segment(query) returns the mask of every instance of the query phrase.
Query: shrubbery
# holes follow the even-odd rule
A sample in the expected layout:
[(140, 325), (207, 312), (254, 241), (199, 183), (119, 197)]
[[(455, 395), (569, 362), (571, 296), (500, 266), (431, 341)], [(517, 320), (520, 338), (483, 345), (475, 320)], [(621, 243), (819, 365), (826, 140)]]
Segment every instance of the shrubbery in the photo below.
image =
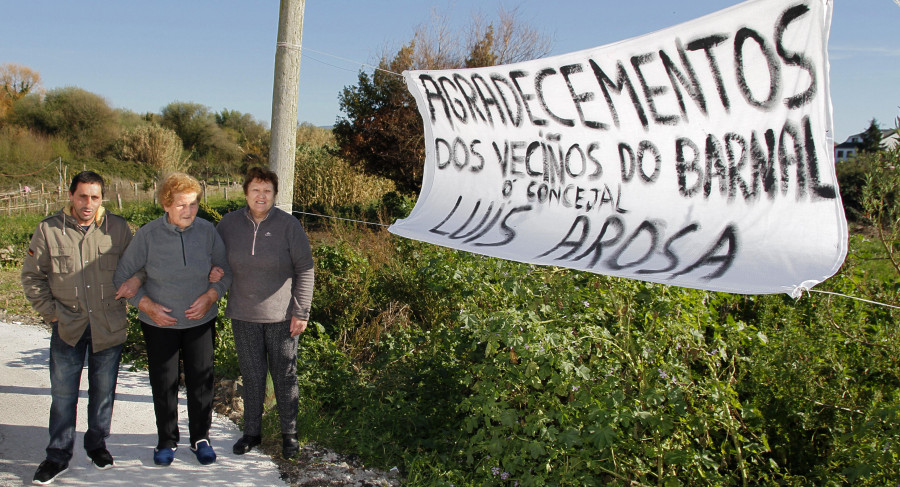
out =
[[(382, 246), (328, 246), (328, 257), (317, 260), (317, 277), (326, 283), (353, 279), (352, 298), (358, 310), (347, 312), (346, 289), (328, 284), (316, 288), (318, 333), (303, 336), (302, 361), (314, 367), (301, 380), (310, 399), (304, 403), (308, 437), (354, 453), (387, 468), (398, 464), (410, 485), (884, 485), (897, 481), (900, 456), (900, 375), (896, 359), (900, 350), (892, 309), (843, 297), (812, 294), (795, 301), (786, 296), (744, 296), (683, 289), (481, 257), (409, 241), (390, 239), (390, 259)], [(851, 239), (850, 256), (841, 273), (816, 288), (896, 304), (899, 282), (888, 253), (896, 240), (895, 205), (877, 206), (898, 188), (897, 152), (879, 154), (860, 194), (861, 215), (886, 239), (886, 246), (857, 237)], [(871, 279), (873, 265), (887, 278)], [(365, 267), (348, 269), (347, 262), (365, 262)]]
[[(302, 397), (299, 421), (302, 437), (360, 456), (370, 465), (400, 468), (408, 485), (886, 485), (896, 481), (900, 447), (900, 378), (897, 365), (900, 345), (892, 310), (847, 298), (815, 294), (796, 301), (784, 295), (746, 296), (698, 291), (488, 258), (389, 236), (385, 231), (334, 226), (329, 234), (313, 234), (317, 280), (310, 327), (301, 338), (298, 369)], [(217, 341), (215, 370), (224, 377), (239, 374), (228, 321), (223, 317)], [(860, 275), (850, 260), (843, 272), (819, 287), (858, 296)], [(870, 297), (889, 302), (898, 292), (893, 282), (869, 283)], [(140, 353), (141, 344), (132, 343), (132, 352)], [(141, 335), (132, 329), (132, 342)]]
[[(323, 421), (306, 433), (320, 441), (358, 453), (387, 467), (401, 464), (410, 484), (501, 485), (740, 485), (838, 485), (852, 480), (879, 486), (892, 479), (900, 455), (896, 355), (899, 348), (890, 312), (842, 298), (807, 297), (796, 302), (785, 296), (741, 296), (697, 291), (502, 261), (401, 241), (397, 265), (381, 268), (384, 274), (370, 290), (376, 310), (403, 302), (405, 319), (383, 327), (366, 355), (324, 346), (322, 334), (303, 337), (303, 361), (320, 367), (306, 389), (312, 396), (305, 406)], [(850, 276), (840, 276), (829, 282), (836, 290), (849, 292)], [(319, 277), (344, 270), (327, 266), (334, 258), (316, 264)], [(317, 288), (317, 300), (329, 301), (328, 288)], [(374, 326), (372, 321), (358, 323), (358, 329)], [(317, 353), (328, 349), (326, 361)]]
[[(900, 458), (900, 344), (893, 309), (843, 297), (813, 293), (795, 301), (785, 295), (751, 296), (706, 292), (493, 259), (394, 237), (383, 230), (342, 223), (322, 225), (312, 232), (317, 280), (310, 327), (301, 338), (298, 369), (301, 394), (300, 433), (308, 440), (360, 455), (367, 464), (399, 468), (410, 485), (896, 485)], [(860, 193), (860, 207), (869, 231), (851, 238), (850, 256), (839, 274), (815, 288), (897, 305), (899, 288), (894, 255), (898, 233), (894, 192), (900, 185), (897, 151), (877, 155)], [(228, 319), (222, 319), (217, 340), (216, 369), (220, 377), (239, 374)], [(393, 193), (364, 211), (403, 217), (412, 202)], [(137, 226), (161, 215), (158, 207), (129, 207), (122, 213)], [(140, 364), (142, 344), (133, 320), (128, 357)], [(240, 205), (233, 202), (204, 208), (210, 219)], [(277, 413), (273, 408), (265, 421), (270, 424)]]

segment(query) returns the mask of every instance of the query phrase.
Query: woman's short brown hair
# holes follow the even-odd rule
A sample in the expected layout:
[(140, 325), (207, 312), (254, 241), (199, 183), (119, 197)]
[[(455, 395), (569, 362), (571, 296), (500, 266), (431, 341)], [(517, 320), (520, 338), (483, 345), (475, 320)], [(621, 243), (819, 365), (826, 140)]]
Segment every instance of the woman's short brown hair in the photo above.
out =
[(194, 177), (182, 172), (173, 172), (164, 177), (161, 182), (157, 193), (158, 199), (162, 206), (166, 206), (171, 205), (174, 201), (176, 194), (183, 193), (195, 193), (199, 196), (202, 191), (201, 185)]
[(244, 194), (246, 195), (248, 190), (249, 185), (252, 181), (257, 180), (264, 183), (268, 182), (272, 183), (274, 192), (276, 195), (278, 192), (278, 177), (276, 173), (270, 170), (259, 167), (251, 167), (248, 171), (244, 178), (243, 187)]

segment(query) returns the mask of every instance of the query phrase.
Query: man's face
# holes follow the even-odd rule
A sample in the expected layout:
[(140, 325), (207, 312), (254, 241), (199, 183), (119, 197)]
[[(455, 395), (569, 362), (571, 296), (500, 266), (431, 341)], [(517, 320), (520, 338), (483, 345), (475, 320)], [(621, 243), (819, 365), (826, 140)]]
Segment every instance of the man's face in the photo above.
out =
[(69, 192), (69, 199), (73, 206), (73, 215), (80, 225), (88, 225), (94, 221), (97, 212), (102, 202), (102, 191), (100, 183), (79, 183), (76, 188), (74, 193)]

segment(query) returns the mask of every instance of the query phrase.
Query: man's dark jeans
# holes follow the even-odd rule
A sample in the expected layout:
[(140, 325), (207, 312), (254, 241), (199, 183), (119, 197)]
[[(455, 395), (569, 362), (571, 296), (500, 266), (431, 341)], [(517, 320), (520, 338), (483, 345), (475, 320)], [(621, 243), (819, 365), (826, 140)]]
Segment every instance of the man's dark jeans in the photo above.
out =
[(87, 356), (88, 370), (88, 428), (84, 436), (84, 446), (87, 451), (105, 447), (105, 440), (109, 435), (119, 366), (123, 345), (114, 346), (97, 353), (92, 352), (90, 326), (75, 346), (70, 346), (59, 337), (58, 326), (55, 322), (52, 326), (50, 350), (51, 404), (49, 425), (50, 443), (46, 449), (47, 459), (62, 464), (68, 464), (73, 455), (76, 425), (76, 412), (82, 372)]

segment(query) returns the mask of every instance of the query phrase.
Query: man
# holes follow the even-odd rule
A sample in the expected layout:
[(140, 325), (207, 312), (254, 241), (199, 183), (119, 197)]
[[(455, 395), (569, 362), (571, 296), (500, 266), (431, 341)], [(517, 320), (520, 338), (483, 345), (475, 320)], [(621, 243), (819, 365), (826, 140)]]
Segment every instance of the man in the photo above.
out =
[(86, 171), (74, 176), (69, 189), (69, 203), (65, 208), (43, 220), (34, 232), (24, 263), (21, 277), (25, 295), (34, 308), (51, 327), (49, 371), (51, 380), (51, 402), (49, 425), (50, 441), (46, 449), (46, 457), (35, 473), (33, 484), (47, 485), (66, 470), (73, 455), (76, 421), (76, 411), (82, 370), (87, 353), (89, 381), (88, 429), (84, 436), (84, 446), (94, 465), (101, 470), (111, 468), (115, 462), (104, 444), (109, 433), (120, 358), (127, 331), (126, 304), (120, 297), (129, 297), (141, 285), (135, 277), (117, 292), (113, 283), (113, 276), (120, 256), (132, 239), (132, 233), (124, 218), (107, 212), (101, 204), (105, 191), (104, 180), (96, 172)]

